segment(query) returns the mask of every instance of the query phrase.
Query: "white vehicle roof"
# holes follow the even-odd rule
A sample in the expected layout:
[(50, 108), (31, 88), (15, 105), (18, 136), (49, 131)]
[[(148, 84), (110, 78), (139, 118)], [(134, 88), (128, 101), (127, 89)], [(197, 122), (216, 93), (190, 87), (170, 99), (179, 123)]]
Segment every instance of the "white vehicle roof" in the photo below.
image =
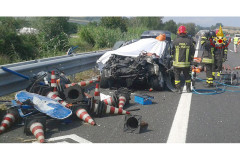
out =
[(235, 34), (234, 37), (240, 37), (240, 34)]
[(112, 51), (108, 51), (97, 60), (97, 63), (101, 71), (104, 66), (104, 65), (109, 59), (112, 54), (120, 55), (125, 56), (138, 57), (141, 52), (144, 51), (151, 53), (155, 53), (161, 58), (165, 49), (167, 43), (165, 42), (167, 41), (160, 41), (154, 38), (149, 38), (145, 39), (141, 39), (138, 41), (128, 45), (122, 47)]

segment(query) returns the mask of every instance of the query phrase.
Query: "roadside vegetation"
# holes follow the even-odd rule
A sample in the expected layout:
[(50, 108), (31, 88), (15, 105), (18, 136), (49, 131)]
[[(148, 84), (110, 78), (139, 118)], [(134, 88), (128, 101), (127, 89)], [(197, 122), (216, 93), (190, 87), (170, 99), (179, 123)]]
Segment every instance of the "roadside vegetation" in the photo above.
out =
[[(69, 17), (20, 17), (0, 17), (0, 65), (5, 64), (31, 60), (34, 59), (39, 59), (45, 57), (51, 57), (65, 54), (70, 47), (74, 46), (78, 46), (75, 52), (83, 52), (109, 48), (113, 47), (116, 41), (123, 40), (125, 41), (133, 39), (138, 39), (143, 31), (148, 30), (168, 30), (173, 33), (172, 38), (176, 37), (175, 33), (179, 24), (177, 24), (172, 20), (162, 23), (162, 17), (134, 17), (130, 18), (120, 17), (98, 17), (99, 21), (90, 21), (89, 23), (85, 24), (70, 23)], [(31, 31), (23, 32), (21, 31), (25, 28), (31, 28)]]
[[(177, 38), (176, 34), (177, 28), (182, 24), (177, 24), (172, 20), (163, 23), (162, 18), (164, 17), (133, 17), (129, 18), (119, 17), (92, 17), (85, 19), (90, 22), (86, 24), (69, 23), (74, 21), (78, 22), (79, 20), (70, 19), (69, 17), (28, 17), (24, 18), (14, 17), (0, 17), (0, 65), (49, 57), (64, 55), (71, 46), (78, 46), (74, 52), (83, 52), (92, 51), (109, 48), (112, 48), (116, 41), (126, 41), (139, 38), (142, 33), (147, 30), (167, 30), (172, 32), (172, 39)], [(84, 72), (76, 74), (74, 81), (76, 82), (87, 79), (90, 79), (98, 74), (95, 70), (89, 70)], [(185, 24), (189, 33), (195, 35), (198, 29), (203, 29), (199, 26), (195, 27), (195, 23)], [(0, 98), (1, 101), (14, 99), (14, 93)], [(29, 32), (22, 32), (24, 27), (33, 29)], [(0, 104), (0, 110), (5, 109), (5, 105)]]

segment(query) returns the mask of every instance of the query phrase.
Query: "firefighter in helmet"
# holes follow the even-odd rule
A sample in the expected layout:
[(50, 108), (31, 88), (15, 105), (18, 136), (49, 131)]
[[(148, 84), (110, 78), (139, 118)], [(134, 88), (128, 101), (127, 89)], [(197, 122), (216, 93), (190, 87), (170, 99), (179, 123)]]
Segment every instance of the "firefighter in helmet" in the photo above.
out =
[(228, 48), (227, 47), (227, 42), (228, 44), (227, 40), (223, 40), (226, 38), (224, 38), (224, 34), (223, 34), (221, 26), (220, 26), (219, 30), (216, 30), (216, 37), (214, 41), (214, 45), (216, 49), (215, 50), (214, 58), (213, 75), (214, 80), (215, 78), (215, 72), (217, 72), (217, 79), (221, 78), (220, 77), (220, 73), (222, 70), (222, 64), (226, 61), (227, 57)]
[(173, 65), (175, 80), (175, 85), (178, 93), (180, 94), (182, 93), (180, 81), (180, 76), (181, 72), (183, 72), (185, 79), (187, 90), (187, 92), (191, 92), (191, 82), (190, 67), (190, 63), (193, 59), (195, 50), (194, 45), (192, 39), (187, 36), (187, 34), (186, 27), (182, 25), (182, 26), (179, 27), (177, 32), (178, 36), (173, 42), (173, 45), (171, 53), (173, 57)]
[(234, 40), (234, 52), (237, 53), (237, 45), (239, 45), (238, 41), (239, 43), (239, 38), (238, 37), (234, 37), (233, 42)]
[(216, 35), (214, 31), (209, 31), (211, 32), (205, 32), (204, 36), (201, 38), (205, 40), (202, 42), (201, 42), (203, 49), (202, 59), (202, 63), (205, 65), (206, 69), (206, 80), (208, 88), (213, 86), (213, 77), (212, 73), (214, 62), (215, 47), (214, 47), (213, 43), (213, 39)]

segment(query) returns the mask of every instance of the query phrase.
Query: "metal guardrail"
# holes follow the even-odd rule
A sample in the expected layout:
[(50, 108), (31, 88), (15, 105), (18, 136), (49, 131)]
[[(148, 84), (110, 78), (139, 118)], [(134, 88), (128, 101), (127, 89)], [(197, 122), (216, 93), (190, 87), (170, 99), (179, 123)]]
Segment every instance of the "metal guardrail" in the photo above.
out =
[(47, 71), (56, 70), (56, 67), (57, 68), (65, 72), (66, 75), (70, 75), (90, 69), (95, 67), (96, 65), (96, 60), (101, 56), (108, 50), (101, 50), (103, 51), (90, 52), (78, 54), (67, 55), (48, 58), (17, 63), (5, 65), (0, 66), (0, 97), (26, 88), (31, 82), (22, 78), (7, 72), (3, 71), (1, 68), (3, 66), (7, 68), (20, 73), (27, 76), (32, 77), (41, 71)]

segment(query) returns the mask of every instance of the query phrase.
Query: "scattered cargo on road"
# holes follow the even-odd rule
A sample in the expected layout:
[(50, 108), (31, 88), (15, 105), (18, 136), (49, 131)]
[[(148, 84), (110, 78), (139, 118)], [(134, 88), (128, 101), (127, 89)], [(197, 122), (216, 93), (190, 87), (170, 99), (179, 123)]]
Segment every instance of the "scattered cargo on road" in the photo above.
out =
[[(31, 78), (31, 85), (27, 86), (26, 91), (21, 91), (15, 94), (15, 99), (11, 103), (7, 110), (7, 114), (3, 118), (0, 128), (0, 134), (4, 132), (14, 124), (19, 124), (24, 123), (24, 132), (27, 135), (34, 135), (40, 144), (44, 142), (44, 133), (46, 130), (49, 120), (54, 119), (65, 122), (69, 119), (76, 117), (95, 127), (96, 123), (92, 117), (102, 117), (107, 114), (127, 115), (131, 112), (124, 110), (125, 106), (129, 103), (131, 91), (126, 88), (120, 88), (114, 92), (113, 96), (102, 100), (100, 96), (101, 95), (99, 85), (100, 78), (99, 76), (90, 80), (73, 83), (59, 70), (56, 71), (47, 72), (41, 71), (35, 76)], [(24, 78), (25, 76), (13, 71), (6, 69), (7, 71)], [(93, 95), (90, 93), (95, 84), (96, 86)]]

